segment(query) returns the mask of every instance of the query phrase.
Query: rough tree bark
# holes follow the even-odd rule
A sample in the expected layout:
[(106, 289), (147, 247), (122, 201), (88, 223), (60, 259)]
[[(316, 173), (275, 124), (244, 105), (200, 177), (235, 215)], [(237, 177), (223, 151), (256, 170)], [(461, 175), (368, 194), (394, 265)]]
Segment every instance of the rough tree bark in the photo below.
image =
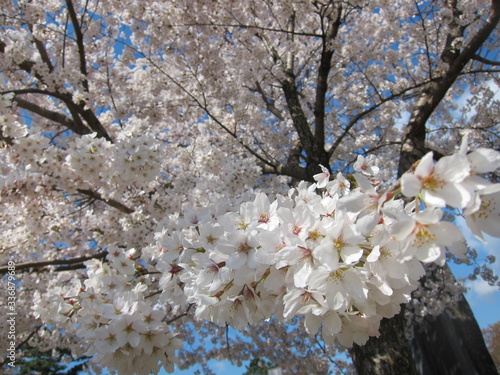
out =
[[(414, 326), (414, 336), (410, 344), (418, 374), (435, 375), (488, 375), (499, 374), (486, 346), (481, 330), (465, 297), (462, 295), (458, 303), (449, 307), (434, 319), (426, 319), (419, 324)], [(444, 271), (450, 273), (450, 269), (445, 265)]]
[(378, 338), (370, 338), (364, 346), (355, 345), (350, 351), (355, 368), (358, 375), (400, 374), (409, 375), (416, 375), (418, 374), (412, 353), (404, 332), (405, 322), (404, 312), (402, 312), (390, 319), (382, 319), (380, 330), (381, 336)]

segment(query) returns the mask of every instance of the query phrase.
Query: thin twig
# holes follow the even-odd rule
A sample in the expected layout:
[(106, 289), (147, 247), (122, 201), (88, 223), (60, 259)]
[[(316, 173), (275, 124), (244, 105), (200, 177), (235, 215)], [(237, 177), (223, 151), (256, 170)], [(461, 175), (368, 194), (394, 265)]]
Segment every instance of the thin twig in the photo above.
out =
[(183, 317), (187, 316), (190, 310), (194, 304), (189, 304), (185, 312), (181, 314), (174, 317), (166, 322), (166, 324), (170, 324)]

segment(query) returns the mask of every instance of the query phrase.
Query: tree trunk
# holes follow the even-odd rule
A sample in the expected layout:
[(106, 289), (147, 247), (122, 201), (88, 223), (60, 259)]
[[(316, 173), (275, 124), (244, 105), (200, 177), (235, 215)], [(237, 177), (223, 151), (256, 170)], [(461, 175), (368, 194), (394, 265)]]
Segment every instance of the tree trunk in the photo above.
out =
[(413, 339), (410, 343), (418, 374), (433, 375), (489, 375), (498, 374), (496, 367), (488, 351), (480, 328), (475, 319), (468, 303), (463, 294), (458, 303), (449, 307), (435, 319), (426, 319), (421, 323), (415, 326)]
[(405, 336), (405, 319), (403, 311), (391, 319), (384, 319), (381, 323), (379, 338), (371, 337), (365, 346), (356, 346), (349, 350), (358, 375), (393, 375), (397, 374), (412, 375), (498, 375), (496, 367), (488, 351), (480, 328), (475, 319), (466, 298), (462, 296), (457, 304), (448, 308), (435, 319), (425, 319), (422, 323), (414, 325), (414, 337), (409, 343)]
[(364, 346), (355, 345), (350, 351), (351, 356), (358, 375), (380, 375), (384, 374), (391, 375), (399, 374), (403, 375), (417, 375), (418, 373), (413, 359), (412, 352), (404, 332), (405, 322), (404, 307), (401, 312), (391, 319), (383, 319), (380, 328), (380, 337), (371, 337)]

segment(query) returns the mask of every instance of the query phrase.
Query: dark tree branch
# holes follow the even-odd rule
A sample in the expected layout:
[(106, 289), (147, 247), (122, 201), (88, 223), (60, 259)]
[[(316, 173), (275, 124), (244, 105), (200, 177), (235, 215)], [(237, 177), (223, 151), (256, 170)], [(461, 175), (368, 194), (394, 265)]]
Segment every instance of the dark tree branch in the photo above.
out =
[(458, 55), (452, 51), (443, 52), (441, 58), (446, 59), (449, 64), (449, 67), (445, 74), (438, 80), (431, 81), (419, 98), (412, 113), (403, 138), (402, 143), (400, 159), (398, 170), (398, 175), (402, 175), (412, 164), (426, 153), (425, 143), (426, 133), (426, 122), (432, 114), (461, 73), (465, 67), (476, 55), (476, 53), (493, 31), (497, 25), (500, 19), (500, 0), (492, 0), (492, 10), (489, 17), (470, 41)]
[(282, 81), (282, 87), (285, 97), (288, 109), (295, 129), (308, 156), (312, 155), (315, 148), (314, 137), (307, 120), (307, 118), (303, 111), (300, 101), (297, 87), (295, 81), (295, 77), (293, 72), (287, 71), (286, 74), (287, 77)]
[[(47, 267), (54, 266), (68, 266), (82, 264), (86, 261), (93, 259), (102, 259), (109, 253), (105, 252), (101, 252), (93, 255), (84, 256), (68, 259), (61, 259), (47, 260), (27, 262), (16, 264), (16, 271), (27, 271), (29, 272), (34, 271), (39, 272), (43, 270)], [(9, 266), (5, 265), (6, 266), (0, 266), (0, 275), (7, 274)]]
[[(67, 9), (75, 32), (79, 58), (80, 71), (84, 78), (81, 82), (85, 92), (89, 93), (89, 86), (87, 78), (88, 74), (87, 69), (86, 58), (83, 34), (81, 28), (76, 12), (73, 5), (72, 0), (66, 0)], [(100, 136), (106, 138), (108, 141), (113, 142), (101, 123), (92, 110), (85, 108), (87, 103), (83, 102), (78, 103), (79, 113), (85, 120), (92, 130), (93, 130)]]
[[(293, 125), (300, 139), (301, 145), (307, 156), (306, 164), (306, 172), (308, 176), (307, 180), (312, 180), (312, 176), (319, 170), (319, 164), (329, 167), (329, 160), (323, 144), (320, 148), (315, 141), (314, 136), (300, 102), (299, 91), (296, 83), (296, 79), (294, 71), (294, 57), (292, 53), (288, 51), (285, 63), (281, 65), (285, 78), (280, 81), (287, 105), (290, 116), (291, 116)], [(292, 31), (295, 26), (295, 15), (293, 14), (289, 20), (289, 27)], [(293, 34), (288, 37), (292, 38)]]
[(46, 49), (44, 44), (38, 39), (34, 37), (33, 38), (34, 42), (40, 54), (42, 61), (46, 64), (49, 69), (50, 73), (54, 71), (54, 67), (49, 57)]
[(249, 91), (256, 92), (260, 94), (266, 106), (266, 109), (279, 119), (280, 121), (284, 121), (284, 117), (278, 109), (274, 104), (274, 100), (271, 99), (267, 97), (259, 82), (257, 81), (255, 82), (256, 86), (255, 88), (248, 87)]
[(337, 137), (335, 141), (328, 151), (329, 158), (335, 151), (339, 146), (350, 131), (360, 120), (374, 112), (385, 103), (396, 99), (404, 97), (416, 89), (423, 86), (427, 85), (430, 81), (426, 81), (404, 89), (400, 92), (391, 94), (386, 97), (381, 99), (379, 102), (374, 104), (365, 110), (360, 112), (349, 121), (341, 135)]
[(311, 180), (306, 168), (301, 166), (297, 164), (286, 163), (284, 164), (280, 164), (272, 166), (266, 165), (260, 165), (263, 174), (271, 174), (287, 176), (291, 177), (298, 180)]
[(194, 305), (195, 304), (189, 304), (185, 312), (178, 315), (174, 317), (167, 321), (166, 322), (167, 325), (169, 325), (181, 318), (186, 316), (188, 315), (190, 310)]
[(331, 68), (331, 61), (335, 50), (334, 46), (334, 42), (337, 36), (341, 24), (342, 8), (340, 4), (336, 10), (336, 18), (332, 24), (328, 28), (322, 38), (322, 49), (317, 79), (315, 101), (314, 107), (315, 125), (315, 132), (314, 136), (317, 149), (324, 149), (325, 141), (325, 115), (326, 95), (328, 88), (328, 78)]
[[(92, 130), (96, 132), (98, 136), (104, 138), (113, 144), (113, 141), (95, 114), (91, 109), (85, 108), (85, 103), (81, 103), (77, 106), (78, 108), (78, 112), (86, 122)], [(66, 104), (70, 103), (69, 99), (68, 101), (65, 101)], [(71, 102), (72, 105), (76, 105), (72, 101)]]
[[(14, 90), (2, 92), (2, 94), (9, 93), (14, 93), (15, 95), (24, 94), (39, 94), (49, 96), (60, 100), (65, 103), (72, 117), (75, 124), (75, 128), (80, 129), (88, 128), (83, 122), (80, 116), (80, 107), (75, 104), (72, 100), (71, 96), (68, 94), (58, 92), (35, 88), (24, 89)], [(104, 136), (100, 133), (96, 133), (101, 137)]]
[(134, 212), (134, 209), (132, 209), (121, 203), (117, 201), (116, 200), (103, 198), (99, 193), (91, 190), (83, 189), (77, 189), (78, 193), (88, 196), (88, 197), (105, 203), (114, 208), (115, 208), (124, 213), (129, 214)]
[(292, 147), (290, 149), (286, 163), (279, 164), (274, 166), (260, 165), (263, 174), (273, 174), (287, 176), (297, 181), (306, 180), (312, 181), (311, 177), (308, 173), (307, 169), (301, 165), (300, 161), (303, 148), (300, 140), (296, 140)]
[(485, 58), (477, 54), (476, 53), (473, 57), (473, 59), (482, 63), (493, 66), (500, 66), (500, 61), (496, 61), (488, 59)]
[(90, 134), (91, 130), (82, 123), (83, 122), (76, 123), (72, 120), (66, 116), (60, 113), (54, 111), (48, 110), (28, 101), (17, 96), (12, 100), (20, 107), (54, 122), (58, 123), (64, 126), (79, 135)]
[(82, 84), (86, 92), (89, 92), (89, 87), (87, 79), (88, 74), (86, 64), (85, 46), (84, 45), (83, 35), (77, 15), (73, 5), (72, 0), (66, 0), (67, 9), (72, 23), (76, 38), (76, 43), (77, 43), (79, 59), (80, 71), (85, 78), (83, 79)]

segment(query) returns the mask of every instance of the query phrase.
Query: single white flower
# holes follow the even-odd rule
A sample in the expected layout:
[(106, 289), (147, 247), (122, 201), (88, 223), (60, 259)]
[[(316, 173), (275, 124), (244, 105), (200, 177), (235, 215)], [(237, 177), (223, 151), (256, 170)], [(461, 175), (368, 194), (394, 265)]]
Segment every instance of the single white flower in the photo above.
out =
[(127, 344), (134, 348), (138, 346), (141, 340), (141, 334), (147, 332), (148, 330), (144, 321), (140, 314), (132, 314), (128, 315), (122, 315), (117, 318), (112, 320), (109, 326), (110, 328), (115, 330), (118, 342), (123, 346)]
[(484, 241), (483, 232), (494, 237), (500, 237), (500, 184), (494, 184), (486, 187), (475, 194), (472, 204), (464, 209), (464, 215), (468, 226), (473, 234), (480, 239)]
[(421, 262), (435, 262), (440, 265), (444, 265), (445, 259), (445, 249), (447, 248), (460, 258), (464, 258), (466, 249), (463, 244), (465, 240), (461, 231), (453, 224), (449, 222), (441, 221), (443, 211), (438, 208), (430, 208), (416, 214), (413, 217), (401, 215), (400, 220), (391, 226), (392, 234), (396, 240), (401, 241), (401, 250), (404, 256), (409, 258), (416, 256)]
[(420, 161), (415, 169), (414, 173), (405, 173), (401, 179), (401, 186), (403, 194), (408, 197), (413, 197), (419, 195), (426, 204), (437, 207), (445, 207), (447, 204), (453, 207), (461, 208), (465, 207), (471, 198), (470, 191), (460, 183), (469, 176), (470, 166), (466, 156), (459, 154), (442, 157), (435, 165), (433, 159), (433, 153), (429, 152)]
[(329, 170), (323, 166), (321, 164), (320, 167), (322, 171), (322, 173), (317, 174), (313, 176), (313, 177), (316, 182), (317, 189), (318, 188), (324, 188), (327, 184), (329, 182), (330, 174)]
[(350, 190), (350, 182), (345, 178), (341, 172), (339, 172), (336, 176), (336, 178), (328, 184), (328, 190), (329, 194), (333, 196), (333, 195), (337, 194), (341, 196), (344, 196), (349, 194)]
[(234, 269), (238, 269), (246, 264), (251, 268), (257, 268), (258, 263), (255, 257), (256, 251), (259, 244), (255, 236), (239, 231), (230, 233), (227, 237), (221, 239), (218, 244), (217, 249), (222, 254), (227, 256), (226, 263), (227, 267)]
[(380, 170), (380, 168), (374, 164), (376, 160), (374, 155), (369, 155), (365, 158), (364, 156), (360, 155), (358, 155), (357, 159), (353, 166), (353, 168), (355, 171), (363, 173), (365, 175), (372, 176), (376, 176)]

